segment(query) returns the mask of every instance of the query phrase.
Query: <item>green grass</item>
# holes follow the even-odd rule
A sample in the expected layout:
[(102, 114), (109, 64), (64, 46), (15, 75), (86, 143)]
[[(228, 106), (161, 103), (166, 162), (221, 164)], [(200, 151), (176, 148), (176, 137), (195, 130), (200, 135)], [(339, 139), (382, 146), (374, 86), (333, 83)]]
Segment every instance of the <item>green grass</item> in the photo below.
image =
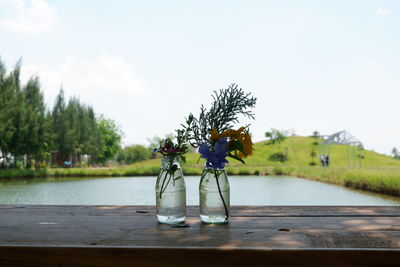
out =
[(19, 177), (23, 178), (42, 177), (47, 177), (51, 175), (47, 169), (38, 170), (20, 169), (3, 169), (5, 170), (0, 170), (0, 179), (18, 178)]
[(325, 182), (363, 190), (395, 196), (400, 196), (400, 167), (391, 167), (377, 168), (359, 169), (337, 168), (304, 167), (294, 166), (280, 166), (273, 169), (274, 174), (295, 176), (303, 178)]
[[(287, 147), (289, 160), (283, 163), (268, 161), (270, 155), (279, 151), (279, 145), (266, 145), (266, 141), (255, 144), (255, 151), (253, 156), (246, 159), (246, 164), (244, 165), (232, 159), (227, 166), (228, 175), (289, 175), (366, 190), (400, 197), (400, 160), (396, 160), (388, 156), (371, 151), (363, 150), (362, 168), (347, 168), (347, 147), (340, 145), (331, 146), (331, 168), (322, 168), (318, 166), (309, 166), (311, 159), (310, 153), (312, 148), (312, 143), (317, 140), (311, 137), (301, 137), (295, 136), (287, 139), (280, 145), (282, 153)], [(112, 168), (81, 168), (32, 170), (0, 170), (0, 178), (23, 177), (94, 177), (117, 176), (154, 176), (158, 175), (161, 162), (161, 158), (157, 158), (133, 164)], [(181, 164), (185, 175), (200, 175), (205, 161), (199, 158), (199, 153), (188, 153), (186, 163)], [(315, 161), (319, 166), (319, 160), (316, 156)], [(350, 166), (353, 163), (351, 159)], [(355, 165), (358, 166), (358, 160)]]
[[(311, 161), (310, 153), (312, 148), (312, 143), (317, 139), (310, 137), (302, 137), (296, 136), (286, 139), (281, 145), (281, 151), (284, 152), (286, 147), (288, 148), (288, 154), (289, 160), (284, 163), (285, 165), (296, 166), (308, 166)], [(245, 159), (246, 164), (244, 165), (230, 158), (230, 162), (227, 167), (230, 169), (239, 167), (242, 168), (262, 168), (266, 166), (278, 166), (283, 164), (281, 163), (268, 161), (269, 156), (279, 151), (279, 145), (266, 145), (267, 142), (260, 142), (255, 144), (255, 148), (254, 155)], [(371, 151), (363, 150), (361, 154), (365, 157), (362, 161), (362, 166), (366, 168), (375, 167), (381, 167), (400, 166), (400, 160), (396, 160), (388, 156)], [(331, 146), (331, 167), (347, 167), (347, 150), (346, 146), (339, 145)], [(201, 159), (198, 164), (199, 154), (195, 153), (189, 153), (187, 156), (187, 162), (183, 166), (194, 167), (202, 167), (205, 161)], [(159, 164), (159, 159), (139, 163), (145, 165)], [(319, 165), (319, 159), (315, 156), (315, 162)], [(350, 164), (352, 167), (352, 158)], [(358, 167), (358, 158), (356, 164)]]

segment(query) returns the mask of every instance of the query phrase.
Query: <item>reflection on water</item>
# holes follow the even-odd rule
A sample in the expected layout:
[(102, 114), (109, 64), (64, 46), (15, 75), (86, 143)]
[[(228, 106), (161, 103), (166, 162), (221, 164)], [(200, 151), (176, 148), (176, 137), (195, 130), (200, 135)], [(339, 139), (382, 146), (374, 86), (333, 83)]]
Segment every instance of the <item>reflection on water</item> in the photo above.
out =
[[(50, 178), (16, 179), (0, 181), (0, 204), (34, 204), (67, 205), (155, 205), (155, 199), (154, 187), (156, 178), (146, 177), (122, 177), (120, 178)], [(239, 176), (230, 178), (231, 194), (231, 205), (400, 205), (400, 198), (391, 197), (349, 189), (344, 187), (291, 177), (284, 177)], [(198, 205), (198, 189), (199, 177), (185, 177), (187, 192), (187, 205)]]

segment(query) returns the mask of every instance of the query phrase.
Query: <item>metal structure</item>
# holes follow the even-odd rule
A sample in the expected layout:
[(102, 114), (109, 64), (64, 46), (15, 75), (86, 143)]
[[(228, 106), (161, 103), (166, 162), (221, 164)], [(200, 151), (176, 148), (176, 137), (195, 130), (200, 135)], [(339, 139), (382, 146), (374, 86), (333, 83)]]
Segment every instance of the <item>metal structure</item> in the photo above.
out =
[[(361, 142), (347, 131), (343, 130), (343, 131), (338, 132), (324, 138), (324, 140), (320, 146), (320, 155), (327, 155), (330, 159), (330, 151), (331, 153), (330, 145), (347, 145), (347, 167), (349, 168), (351, 164), (350, 163), (352, 157), (352, 167), (355, 168), (356, 166), (357, 157), (359, 160), (359, 167), (362, 168), (362, 152), (363, 146)], [(352, 154), (352, 156), (349, 155)], [(358, 156), (357, 154), (358, 151)]]

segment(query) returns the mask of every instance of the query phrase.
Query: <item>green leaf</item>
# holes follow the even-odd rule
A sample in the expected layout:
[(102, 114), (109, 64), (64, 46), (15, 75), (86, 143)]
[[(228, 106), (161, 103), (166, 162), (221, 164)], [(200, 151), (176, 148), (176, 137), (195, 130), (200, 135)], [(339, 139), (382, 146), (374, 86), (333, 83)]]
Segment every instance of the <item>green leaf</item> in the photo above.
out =
[(243, 148), (243, 143), (237, 140), (232, 140), (229, 144), (229, 151), (233, 151), (237, 150), (243, 152), (244, 146)]

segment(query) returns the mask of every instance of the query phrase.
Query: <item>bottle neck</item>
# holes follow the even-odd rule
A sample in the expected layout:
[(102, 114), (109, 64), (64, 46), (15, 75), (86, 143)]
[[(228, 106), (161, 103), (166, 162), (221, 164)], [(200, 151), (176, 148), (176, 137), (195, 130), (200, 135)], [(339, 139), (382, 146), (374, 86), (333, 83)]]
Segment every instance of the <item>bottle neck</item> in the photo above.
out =
[(170, 169), (173, 165), (177, 165), (177, 169), (178, 168), (182, 167), (180, 166), (179, 157), (176, 155), (167, 155), (163, 156), (161, 169)]
[(222, 166), (217, 167), (213, 167), (212, 164), (211, 164), (207, 161), (204, 166), (205, 169), (208, 170), (214, 170), (221, 171), (225, 170), (225, 167), (220, 167)]

